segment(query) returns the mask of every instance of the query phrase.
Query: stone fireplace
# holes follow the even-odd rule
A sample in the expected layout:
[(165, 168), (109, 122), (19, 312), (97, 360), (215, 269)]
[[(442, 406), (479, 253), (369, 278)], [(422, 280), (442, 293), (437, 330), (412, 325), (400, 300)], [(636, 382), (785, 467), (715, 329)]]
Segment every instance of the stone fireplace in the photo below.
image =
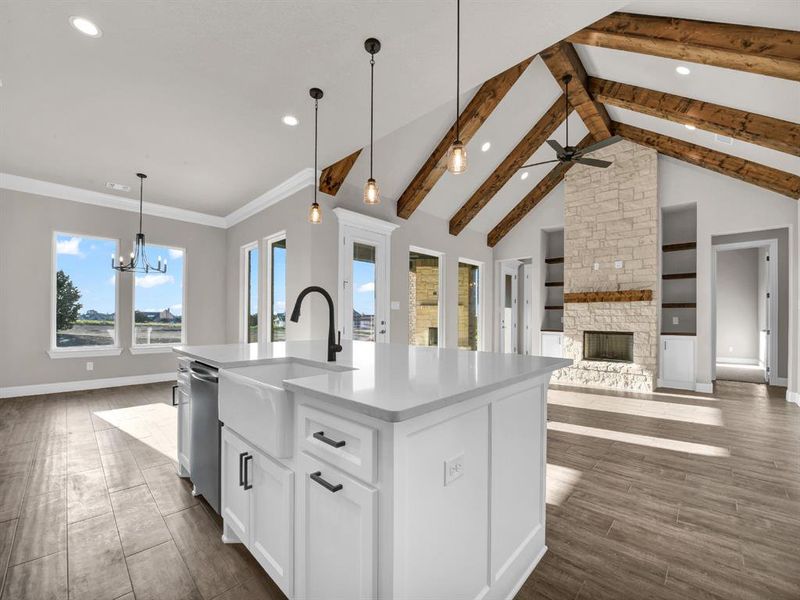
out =
[[(624, 140), (597, 152), (591, 156), (613, 161), (613, 165), (605, 170), (576, 164), (565, 176), (564, 287), (564, 356), (574, 361), (574, 365), (556, 372), (552, 378), (555, 382), (638, 391), (653, 391), (657, 376), (658, 312), (658, 243), (657, 152)], [(585, 335), (594, 333), (606, 333), (606, 346), (598, 346)]]

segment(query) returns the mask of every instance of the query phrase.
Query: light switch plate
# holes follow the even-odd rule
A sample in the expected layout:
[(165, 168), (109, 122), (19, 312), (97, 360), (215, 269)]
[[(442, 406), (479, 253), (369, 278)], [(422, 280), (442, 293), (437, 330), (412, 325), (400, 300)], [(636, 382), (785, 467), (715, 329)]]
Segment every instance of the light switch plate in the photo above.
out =
[(463, 453), (455, 457), (445, 461), (444, 464), (444, 484), (445, 486), (449, 485), (462, 476), (464, 471), (464, 457)]
[(599, 271), (599, 263), (595, 262), (594, 264), (593, 262), (593, 270), (597, 271), (598, 269)]
[(622, 269), (624, 264), (622, 260), (616, 260), (614, 263), (615, 270), (616, 269)]
[(93, 362), (91, 361), (87, 361), (86, 364), (86, 370), (89, 371), (93, 371)]
[(398, 301), (391, 301), (391, 310), (399, 310), (400, 308), (400, 302)]
[(673, 316), (672, 319), (672, 324), (674, 325), (678, 325), (679, 323), (679, 317), (675, 316)]

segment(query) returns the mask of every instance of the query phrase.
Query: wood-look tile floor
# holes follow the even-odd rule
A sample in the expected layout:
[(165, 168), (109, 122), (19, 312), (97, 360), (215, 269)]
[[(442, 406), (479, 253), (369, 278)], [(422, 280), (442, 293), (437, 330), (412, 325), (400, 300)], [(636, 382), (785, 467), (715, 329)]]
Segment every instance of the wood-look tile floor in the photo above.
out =
[[(518, 599), (703, 599), (707, 600), (800, 598), (800, 409), (785, 402), (782, 389), (743, 383), (719, 382), (713, 396), (684, 393), (627, 394), (552, 388), (548, 400), (547, 554), (520, 591)], [(189, 485), (175, 476), (175, 411), (169, 404), (170, 385), (150, 385), (0, 401), (0, 584), (3, 599), (205, 599), (236, 600), (283, 599), (282, 594), (241, 546), (222, 544), (219, 518), (201, 501), (191, 496)]]

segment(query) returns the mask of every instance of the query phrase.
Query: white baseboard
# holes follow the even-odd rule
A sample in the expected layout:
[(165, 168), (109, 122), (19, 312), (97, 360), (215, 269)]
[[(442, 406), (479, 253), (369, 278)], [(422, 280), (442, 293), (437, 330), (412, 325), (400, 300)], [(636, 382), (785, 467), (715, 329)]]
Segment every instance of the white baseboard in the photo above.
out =
[(783, 387), (788, 387), (788, 378), (784, 377), (776, 377), (771, 385)]
[(174, 372), (96, 379), (40, 384), (4, 387), (0, 388), (0, 398), (6, 398), (76, 391), (143, 384), (176, 380), (176, 373)]
[(794, 403), (800, 406), (800, 392), (792, 392), (788, 390), (787, 391), (786, 396), (786, 400), (789, 402)]
[(737, 364), (757, 366), (759, 365), (759, 360), (756, 358), (727, 357), (726, 357), (717, 357), (717, 365), (723, 364)]
[(694, 390), (701, 393), (709, 393), (707, 394), (713, 393), (713, 383), (706, 383), (696, 382)]

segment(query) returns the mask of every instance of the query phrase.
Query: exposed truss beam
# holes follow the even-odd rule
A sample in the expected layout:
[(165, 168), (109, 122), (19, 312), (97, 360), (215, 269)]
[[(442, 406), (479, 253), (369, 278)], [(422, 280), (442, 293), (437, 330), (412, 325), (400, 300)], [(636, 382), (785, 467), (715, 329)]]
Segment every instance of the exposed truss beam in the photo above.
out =
[(319, 185), (319, 191), (330, 195), (335, 196), (361, 153), (362, 149), (360, 149), (329, 166), (324, 168), (320, 176)]
[[(468, 143), (529, 65), (533, 58), (531, 57), (490, 79), (484, 83), (460, 115), (460, 136), (464, 144)], [(397, 216), (408, 219), (446, 171), (448, 149), (455, 138), (455, 122), (434, 149), (398, 200)]]
[(526, 161), (552, 134), (573, 109), (565, 106), (565, 97), (561, 95), (493, 172), (461, 207), (450, 220), (449, 230), (452, 235), (458, 235)]
[(668, 136), (620, 123), (614, 123), (615, 133), (633, 142), (656, 149), (660, 153), (764, 188), (795, 199), (800, 198), (800, 177), (771, 167), (719, 152), (715, 150), (676, 139)]
[(589, 92), (596, 101), (603, 103), (680, 123), (693, 125), (701, 129), (784, 152), (800, 156), (800, 125), (786, 121), (715, 104), (626, 84), (590, 77), (588, 84)]
[(570, 42), (597, 46), (734, 69), (787, 79), (800, 81), (800, 32), (742, 25), (716, 23), (703, 21), (626, 13), (613, 13), (567, 38)]

